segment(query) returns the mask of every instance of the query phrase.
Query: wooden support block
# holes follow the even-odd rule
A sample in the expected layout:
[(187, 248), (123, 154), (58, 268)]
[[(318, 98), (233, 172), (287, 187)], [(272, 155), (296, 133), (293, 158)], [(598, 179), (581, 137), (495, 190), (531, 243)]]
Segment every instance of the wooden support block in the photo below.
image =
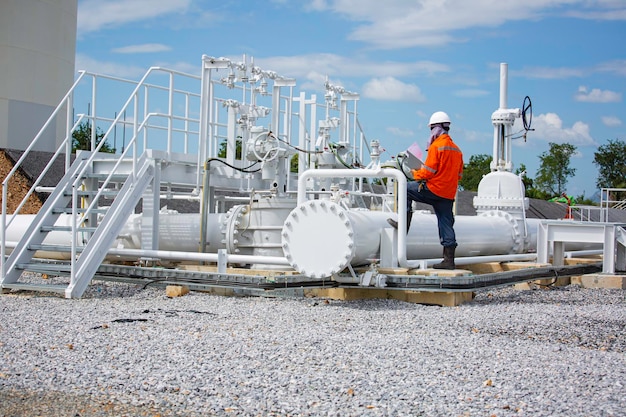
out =
[(582, 286), (582, 276), (573, 276), (571, 277), (570, 278), (570, 283), (571, 285), (575, 285)]
[(183, 264), (179, 265), (178, 269), (190, 271), (203, 272), (217, 272), (217, 266), (214, 264), (209, 265), (189, 264)]
[(171, 297), (178, 297), (183, 296), (189, 293), (189, 288), (188, 286), (180, 285), (167, 285), (166, 288), (166, 296)]
[(527, 291), (537, 289), (537, 285), (529, 282), (522, 282), (524, 283), (520, 283), (514, 284), (513, 288), (516, 290), (521, 291)]
[(503, 270), (502, 266), (500, 262), (487, 262), (483, 263), (479, 263), (475, 264), (463, 265), (464, 268), (471, 271), (475, 275), (490, 273), (502, 272)]
[(407, 268), (388, 268), (384, 267), (382, 268), (378, 268), (378, 272), (381, 274), (390, 275), (408, 275), (409, 273), (409, 269)]
[(558, 277), (555, 282), (555, 278), (548, 278), (536, 280), (528, 282), (514, 284), (514, 288), (517, 290), (531, 290), (539, 288), (545, 288), (549, 286), (559, 287), (566, 286), (570, 285), (571, 281), (570, 277)]
[(394, 299), (407, 302), (421, 304), (445, 306), (456, 306), (471, 301), (474, 297), (474, 292), (433, 292), (402, 290), (389, 290), (377, 288), (330, 288), (328, 289), (312, 289), (307, 291), (308, 294), (320, 297), (345, 301), (367, 299)]
[(626, 275), (622, 275), (606, 274), (599, 273), (597, 274), (587, 274), (582, 276), (581, 278), (582, 288), (594, 288), (617, 289), (626, 289)]
[(359, 287), (357, 288), (315, 288), (310, 290), (310, 293), (316, 296), (320, 297), (346, 301), (364, 299), (387, 299), (387, 290), (378, 288), (373, 288)]
[(503, 271), (510, 271), (523, 269), (544, 267), (547, 266), (551, 266), (551, 264), (545, 263), (522, 262), (502, 262), (502, 267)]
[(409, 271), (409, 275), (419, 275), (439, 277), (455, 277), (471, 275), (473, 274), (470, 270), (462, 269), (457, 269), (451, 270), (427, 268), (429, 269), (413, 269)]
[(418, 304), (436, 305), (450, 307), (457, 306), (472, 301), (474, 297), (474, 292), (435, 292), (413, 291), (388, 291), (392, 297), (388, 297), (395, 299)]
[(563, 287), (567, 286), (571, 284), (571, 277), (558, 277), (552, 286)]
[(200, 292), (221, 296), (237, 296), (240, 295), (236, 293), (235, 289), (231, 288), (219, 287), (211, 287), (211, 288), (199, 290)]
[[(230, 267), (226, 268), (226, 274), (249, 275), (258, 275), (268, 277), (272, 277), (286, 275), (297, 275), (298, 273), (291, 268), (285, 267), (285, 269), (257, 269), (237, 268)], [(206, 272), (217, 273), (218, 269), (216, 265), (201, 265), (186, 264), (178, 266), (181, 269), (191, 271)]]
[(564, 261), (565, 265), (573, 265), (590, 264), (594, 264), (600, 262), (602, 262), (602, 258), (598, 256), (599, 257), (589, 258), (584, 258), (580, 257), (576, 258), (564, 258)]

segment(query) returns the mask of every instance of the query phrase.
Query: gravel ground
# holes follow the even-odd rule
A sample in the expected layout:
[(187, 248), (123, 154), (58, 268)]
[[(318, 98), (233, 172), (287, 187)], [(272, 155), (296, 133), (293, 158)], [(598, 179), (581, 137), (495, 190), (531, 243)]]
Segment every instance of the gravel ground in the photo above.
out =
[(391, 300), (333, 301), (316, 298), (286, 299), (248, 297), (224, 297), (195, 292), (179, 298), (166, 298), (164, 289), (94, 281), (82, 299), (72, 300), (35, 293), (13, 293), (0, 296), (0, 416), (275, 416), (626, 416), (626, 290), (583, 289), (573, 286), (521, 292), (510, 288), (479, 292), (473, 302), (457, 307), (426, 306)]

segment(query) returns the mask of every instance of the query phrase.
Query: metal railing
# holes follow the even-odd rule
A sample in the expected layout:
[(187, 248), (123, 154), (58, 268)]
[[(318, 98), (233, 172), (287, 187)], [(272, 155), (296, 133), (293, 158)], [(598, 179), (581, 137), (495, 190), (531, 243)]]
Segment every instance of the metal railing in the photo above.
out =
[(610, 209), (621, 210), (626, 210), (626, 188), (601, 188), (600, 210), (601, 208), (600, 217), (600, 221), (605, 222), (610, 222)]
[[(166, 132), (161, 148), (169, 155), (179, 148), (185, 153), (191, 153), (190, 138), (195, 137), (199, 150), (199, 119), (189, 115), (200, 107), (193, 100), (199, 101), (200, 94), (175, 87), (175, 77), (181, 77), (197, 84), (200, 77), (173, 70), (152, 66), (138, 82), (121, 78), (81, 71), (74, 83), (2, 182), (2, 208), (0, 230), (0, 273), (3, 278), (6, 274), (6, 231), (17, 215), (21, 213), (30, 196), (36, 192), (58, 158), (64, 155), (64, 174), (68, 171), (71, 161), (73, 133), (87, 120), (91, 127), (90, 148), (92, 153), (83, 169), (78, 173), (73, 185), (72, 201), (74, 225), (81, 224), (92, 211), (102, 192), (110, 182), (124, 158), (131, 156), (133, 163), (132, 176), (137, 174), (137, 160), (141, 152), (148, 148), (149, 132), (156, 131)], [(9, 183), (47, 132), (54, 128), (56, 119), (64, 114), (66, 120), (64, 137), (57, 149), (16, 208), (7, 220)], [(117, 126), (121, 126), (125, 133), (128, 126), (132, 129), (131, 139), (117, 158), (115, 166), (99, 188), (98, 192), (85, 212), (78, 216), (76, 214), (77, 195), (76, 191), (81, 185), (82, 178), (100, 150), (117, 132)], [(122, 108), (117, 111), (114, 118), (99, 113), (98, 84), (103, 80), (129, 85), (133, 88)], [(90, 87), (90, 114), (73, 115), (75, 97), (83, 87)], [(167, 95), (167, 112), (150, 112), (151, 94), (158, 95), (160, 92)], [(169, 77), (166, 85), (148, 82), (148, 77), (164, 74)], [(108, 128), (98, 142), (100, 124), (109, 124)], [(159, 143), (150, 143), (151, 149), (159, 149)], [(157, 119), (166, 120), (161, 124), (152, 121)], [(129, 110), (133, 121), (128, 121), (127, 115)], [(175, 141), (175, 137), (181, 137), (182, 144)], [(182, 114), (177, 114), (176, 109), (182, 107)], [(137, 138), (143, 135), (141, 145)], [(182, 105), (175, 102), (182, 100)], [(177, 127), (178, 122), (183, 127)]]

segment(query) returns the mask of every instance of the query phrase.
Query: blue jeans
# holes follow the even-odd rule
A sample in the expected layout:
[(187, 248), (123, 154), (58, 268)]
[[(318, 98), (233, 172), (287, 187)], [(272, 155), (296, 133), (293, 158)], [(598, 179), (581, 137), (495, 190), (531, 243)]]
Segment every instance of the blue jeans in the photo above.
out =
[(440, 243), (445, 247), (456, 247), (457, 245), (454, 227), (454, 219), (453, 208), (454, 200), (443, 198), (436, 195), (429, 190), (425, 185), (419, 190), (420, 183), (416, 181), (407, 182), (407, 212), (411, 211), (412, 201), (415, 201), (428, 204), (432, 206), (437, 217)]

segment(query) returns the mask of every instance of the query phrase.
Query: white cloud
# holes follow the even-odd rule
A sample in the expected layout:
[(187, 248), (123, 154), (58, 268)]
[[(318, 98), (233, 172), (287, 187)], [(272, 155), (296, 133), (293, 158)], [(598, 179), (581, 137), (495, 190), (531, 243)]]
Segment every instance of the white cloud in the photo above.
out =
[(131, 45), (127, 46), (113, 49), (112, 52), (117, 53), (125, 54), (146, 53), (165, 52), (171, 50), (171, 47), (162, 44), (150, 43), (151, 44)]
[(310, 0), (303, 6), (305, 11), (320, 12), (325, 12), (328, 8), (329, 7), (326, 0)]
[[(454, 126), (452, 126), (450, 131), (451, 135), (456, 142), (464, 141), (465, 142), (487, 144), (493, 141), (493, 133), (487, 133), (484, 131), (467, 130), (462, 128), (454, 129)], [(490, 149), (488, 152), (481, 152), (484, 153), (491, 153)], [(488, 151), (488, 147), (484, 149)]]
[(509, 70), (509, 74), (513, 76), (534, 79), (550, 79), (561, 80), (571, 78), (582, 78), (597, 73), (609, 73), (618, 76), (626, 76), (626, 60), (613, 60), (601, 63), (589, 67), (546, 67), (532, 66), (524, 67), (519, 70)]
[(579, 86), (578, 92), (575, 96), (576, 101), (585, 102), (603, 103), (616, 102), (620, 102), (622, 97), (620, 93), (615, 92), (608, 90), (604, 90), (596, 89), (588, 90), (588, 88), (584, 86)]
[(79, 34), (96, 31), (108, 27), (115, 27), (132, 22), (136, 22), (174, 13), (183, 13), (187, 11), (192, 1), (193, 0), (171, 0), (165, 1), (143, 0), (84, 0), (79, 2), (78, 7), (78, 13), (77, 28)]
[(578, 78), (585, 76), (585, 70), (578, 68), (572, 68), (562, 67), (558, 68), (542, 67), (525, 67), (520, 70), (509, 71), (511, 75), (519, 76), (527, 78), (542, 79), (555, 79)]
[(425, 112), (422, 110), (418, 110), (417, 109), (416, 114), (421, 118), (427, 119), (430, 115)]
[(626, 60), (610, 60), (612, 61), (605, 62), (597, 65), (596, 70), (600, 72), (606, 72), (621, 76), (626, 76)]
[(574, 9), (566, 13), (567, 16), (583, 19), (616, 21), (619, 20), (626, 20), (626, 8), (624, 2), (621, 0), (597, 0), (585, 3), (586, 8), (581, 10)]
[(365, 84), (362, 89), (362, 96), (381, 100), (398, 101), (421, 102), (425, 101), (426, 99), (419, 87), (413, 84), (406, 84), (393, 77), (386, 77), (382, 78), (376, 78), (372, 79)]
[(575, 146), (597, 146), (597, 142), (591, 137), (590, 132), (589, 125), (580, 121), (575, 122), (571, 127), (565, 127), (560, 117), (555, 113), (541, 114), (533, 118), (533, 125), (534, 131), (531, 136), (535, 139), (539, 139), (555, 143), (569, 143)]
[(485, 90), (475, 89), (467, 89), (463, 90), (455, 91), (454, 95), (458, 97), (465, 98), (473, 98), (482, 97), (490, 94), (490, 92)]
[(622, 125), (622, 121), (617, 117), (613, 116), (605, 116), (601, 118), (603, 124), (608, 127), (617, 127)]
[(146, 72), (148, 68), (122, 64), (118, 63), (100, 61), (82, 54), (76, 54), (75, 66), (76, 70), (83, 70), (100, 74), (105, 74), (134, 80), (142, 77)]
[(531, 19), (540, 19), (545, 15), (563, 15), (576, 18), (588, 18), (612, 20), (624, 20), (626, 13), (623, 2), (591, 2), (584, 0), (534, 0), (522, 2), (483, 0), (446, 0), (423, 0), (410, 2), (410, 7), (407, 7), (407, 0), (386, 0), (383, 7), (379, 0), (315, 0), (306, 7), (312, 11), (339, 14), (359, 24), (350, 35), (350, 39), (367, 43), (383, 49), (393, 49), (417, 46), (439, 46), (454, 42), (465, 42), (459, 31), (472, 28), (489, 28), (500, 27), (508, 22)]
[(383, 74), (394, 77), (409, 76), (432, 76), (444, 73), (452, 73), (451, 68), (447, 65), (429, 61), (416, 61), (410, 62), (388, 61), (381, 62), (367, 59), (352, 58), (330, 53), (311, 54), (288, 56), (254, 57), (256, 65), (262, 68), (271, 68), (281, 73), (296, 77), (303, 77), (311, 73), (311, 69), (315, 67), (315, 72), (329, 76), (346, 75), (353, 77), (371, 77)]
[(409, 129), (403, 129), (396, 127), (387, 127), (385, 130), (393, 135), (401, 137), (412, 137), (415, 135), (414, 131), (413, 131)]

